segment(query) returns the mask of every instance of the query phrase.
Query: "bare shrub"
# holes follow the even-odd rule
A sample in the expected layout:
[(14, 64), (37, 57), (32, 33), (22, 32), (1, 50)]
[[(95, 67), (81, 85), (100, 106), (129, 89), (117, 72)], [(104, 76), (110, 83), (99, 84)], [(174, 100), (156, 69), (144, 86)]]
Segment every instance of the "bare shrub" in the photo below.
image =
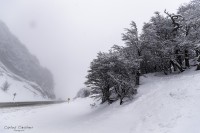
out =
[(7, 81), (5, 81), (2, 86), (1, 89), (5, 92), (7, 92), (10, 85)]

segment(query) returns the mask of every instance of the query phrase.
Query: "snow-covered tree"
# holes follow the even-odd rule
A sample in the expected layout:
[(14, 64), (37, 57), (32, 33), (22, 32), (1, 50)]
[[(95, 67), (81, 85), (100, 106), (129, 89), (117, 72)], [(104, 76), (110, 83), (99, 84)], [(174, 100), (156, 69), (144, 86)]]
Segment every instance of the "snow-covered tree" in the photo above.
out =
[(123, 33), (122, 35), (122, 39), (128, 47), (130, 47), (134, 49), (136, 51), (133, 51), (133, 53), (139, 55), (137, 56), (141, 56), (141, 43), (139, 39), (138, 31), (136, 23), (133, 21), (132, 21), (130, 25), (132, 27), (128, 28), (125, 28), (126, 33)]
[(184, 21), (182, 21), (182, 25), (184, 26), (185, 36), (188, 42), (189, 40), (191, 44), (192, 43), (199, 43), (200, 41), (200, 0), (194, 0), (190, 2), (190, 3), (180, 6), (178, 10), (178, 14), (182, 15), (184, 19)]
[(142, 44), (139, 37), (138, 32), (137, 26), (135, 22), (133, 20), (130, 24), (131, 27), (129, 28), (125, 28), (125, 33), (122, 34), (122, 39), (125, 43), (127, 47), (123, 49), (121, 53), (126, 54), (126, 56), (129, 60), (130, 61), (134, 62), (138, 62), (139, 65), (138, 66), (136, 69), (136, 75), (135, 73), (136, 79), (136, 85), (139, 85), (139, 81), (141, 69), (142, 65), (141, 67), (142, 57)]
[(90, 88), (85, 87), (85, 88), (80, 89), (77, 93), (75, 98), (85, 98), (89, 96), (90, 94)]
[[(192, 58), (195, 56), (191, 56), (191, 51), (197, 51), (199, 48), (198, 44), (200, 43), (200, 0), (194, 0), (189, 3), (181, 6), (180, 6), (178, 10), (178, 14), (179, 14), (184, 18), (183, 21), (181, 21), (183, 28), (182, 27), (183, 32), (182, 36), (182, 43), (181, 43), (185, 50), (186, 51), (185, 55), (187, 55), (188, 55), (188, 57), (186, 56), (185, 61), (188, 64), (190, 58)], [(187, 52), (188, 50), (189, 52), (188, 54)]]
[(93, 97), (102, 99), (102, 103), (106, 102), (106, 101), (110, 103), (119, 99), (120, 99), (120, 104), (122, 104), (124, 98), (131, 98), (133, 94), (137, 93), (136, 92), (135, 87), (135, 74), (138, 63), (134, 62), (133, 60), (129, 60), (129, 55), (125, 52), (125, 48), (116, 46), (114, 46), (110, 51), (109, 53), (99, 53), (96, 60), (95, 58), (91, 64), (90, 69), (88, 72), (86, 84), (87, 85), (92, 89), (91, 94), (92, 92)]
[[(107, 53), (99, 53), (97, 57), (91, 64), (89, 72), (87, 76), (87, 80), (86, 84), (92, 88), (92, 93), (94, 97), (102, 99), (102, 103), (107, 102), (105, 101), (111, 102), (120, 99), (120, 104), (122, 104), (124, 98), (134, 96), (132, 95), (136, 93), (135, 89), (138, 84), (139, 86), (139, 80), (140, 70), (142, 74), (144, 73), (164, 71), (165, 75), (172, 71), (172, 67), (174, 71), (178, 70), (183, 73), (184, 69), (184, 66), (190, 68), (189, 60), (194, 57), (195, 44), (200, 43), (200, 18), (200, 0), (195, 0), (187, 4), (180, 7), (177, 14), (170, 13), (165, 10), (163, 16), (160, 12), (155, 12), (154, 16), (150, 20), (150, 21), (144, 24), (141, 35), (138, 35), (138, 32), (136, 24), (134, 21), (131, 22), (130, 27), (125, 29), (125, 33), (122, 34), (122, 39), (126, 45), (125, 47), (121, 47), (116, 45)], [(198, 67), (200, 70), (200, 62)], [(200, 51), (200, 50), (196, 49), (196, 51)], [(185, 64), (182, 62), (185, 61)]]
[(166, 74), (170, 71), (171, 66), (176, 67), (178, 67), (180, 71), (183, 71), (182, 66), (177, 62), (175, 52), (176, 48), (179, 48), (179, 44), (180, 42), (176, 39), (179, 34), (177, 27), (173, 23), (170, 17), (168, 16), (166, 17), (162, 15), (158, 12), (155, 12), (155, 16), (153, 16), (149, 22), (144, 24), (143, 28), (143, 32), (141, 36), (140, 37), (143, 44), (144, 50), (144, 55), (149, 62), (151, 62), (150, 69), (150, 71), (153, 67), (155, 71), (164, 71), (165, 75)]

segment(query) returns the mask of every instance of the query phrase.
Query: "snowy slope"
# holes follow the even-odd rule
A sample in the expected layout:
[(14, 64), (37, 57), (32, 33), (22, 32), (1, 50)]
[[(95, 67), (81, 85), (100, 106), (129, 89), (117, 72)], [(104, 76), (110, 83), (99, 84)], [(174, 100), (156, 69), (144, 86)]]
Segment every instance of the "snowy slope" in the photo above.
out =
[[(41, 65), (38, 59), (33, 55), (31, 53), (16, 36), (12, 34), (7, 26), (0, 19), (0, 60), (3, 65), (13, 73), (25, 79), (33, 82), (39, 84), (32, 88), (35, 88), (37, 92), (38, 91), (42, 90), (41, 92), (46, 96), (50, 98), (55, 98), (54, 89), (54, 82), (52, 73), (46, 68), (42, 66)], [(39, 85), (40, 87), (37, 86)]]
[[(40, 87), (36, 84), (32, 82), (26, 80), (18, 76), (11, 72), (0, 62), (0, 102), (5, 102), (28, 101), (38, 101), (47, 99), (44, 95), (44, 93)], [(9, 86), (7, 91), (3, 91), (2, 89), (5, 82), (6, 82), (10, 85)], [(13, 93), (16, 93), (15, 99), (14, 97)]]
[(56, 105), (51, 105), (43, 107), (6, 109), (0, 109), (0, 133), (10, 133), (14, 132), (13, 129), (5, 129), (6, 126), (28, 126), (33, 128), (23, 130), (24, 132), (33, 133), (105, 133), (199, 133), (200, 129), (199, 125), (200, 121), (200, 81), (200, 71), (195, 71), (192, 69), (180, 74), (166, 76), (158, 74), (149, 74), (142, 78), (142, 85), (139, 87), (138, 94), (131, 103), (125, 103), (124, 105), (120, 106), (118, 102), (111, 105), (99, 105), (95, 108), (91, 108), (90, 105), (94, 101), (91, 99), (78, 99), (69, 103), (65, 103)]

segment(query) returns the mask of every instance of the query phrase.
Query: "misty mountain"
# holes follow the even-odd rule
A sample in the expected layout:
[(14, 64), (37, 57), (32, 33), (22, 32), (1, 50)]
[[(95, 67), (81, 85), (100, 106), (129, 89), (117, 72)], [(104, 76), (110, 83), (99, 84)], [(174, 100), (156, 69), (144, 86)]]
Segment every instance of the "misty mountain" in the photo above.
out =
[(12, 34), (4, 23), (0, 21), (0, 60), (3, 65), (10, 71), (16, 75), (22, 78), (35, 83), (38, 85), (34, 86), (31, 86), (37, 90), (39, 85), (39, 87), (41, 87), (43, 93), (42, 94), (43, 96), (47, 96), (49, 98), (55, 98), (54, 89), (54, 82), (52, 73), (46, 68), (42, 67), (39, 62), (37, 58), (29, 52), (27, 48), (17, 39), (17, 37)]

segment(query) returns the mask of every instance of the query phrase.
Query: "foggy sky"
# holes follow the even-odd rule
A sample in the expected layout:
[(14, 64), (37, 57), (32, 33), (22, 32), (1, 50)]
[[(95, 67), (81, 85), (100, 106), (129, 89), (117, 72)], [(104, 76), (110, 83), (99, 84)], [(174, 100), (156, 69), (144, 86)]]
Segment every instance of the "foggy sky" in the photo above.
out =
[(33, 54), (37, 56), (42, 65), (50, 69), (53, 73), (56, 85), (55, 89), (58, 96), (63, 98), (74, 97), (76, 92), (82, 87), (84, 87), (84, 83), (90, 63), (96, 56), (99, 51), (108, 51), (110, 47), (115, 44), (119, 45), (123, 45), (120, 34), (124, 32), (124, 28), (128, 28), (131, 21), (134, 20), (137, 24), (140, 31), (144, 22), (148, 22), (155, 11), (160, 11), (162, 14), (165, 8), (170, 12), (176, 12), (176, 9), (182, 4), (191, 0), (148, 0), (0, 0), (0, 19), (6, 23), (9, 28)]

